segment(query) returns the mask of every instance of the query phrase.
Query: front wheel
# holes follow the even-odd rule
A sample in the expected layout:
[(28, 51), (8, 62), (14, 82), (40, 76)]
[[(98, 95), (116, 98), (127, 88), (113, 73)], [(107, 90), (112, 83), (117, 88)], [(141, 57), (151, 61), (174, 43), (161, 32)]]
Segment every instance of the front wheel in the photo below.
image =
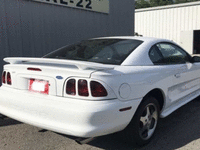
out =
[(153, 97), (146, 97), (142, 102), (138, 108), (130, 123), (124, 132), (126, 133), (126, 138), (128, 138), (128, 141), (131, 142), (135, 143), (140, 146), (144, 145), (150, 142), (151, 139), (154, 133), (157, 126), (158, 121), (160, 112), (158, 101)]

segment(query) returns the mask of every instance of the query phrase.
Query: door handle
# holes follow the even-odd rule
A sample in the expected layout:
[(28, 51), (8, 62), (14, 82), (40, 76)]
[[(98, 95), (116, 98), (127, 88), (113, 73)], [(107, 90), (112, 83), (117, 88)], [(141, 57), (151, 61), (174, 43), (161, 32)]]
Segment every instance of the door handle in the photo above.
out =
[(181, 76), (179, 73), (174, 75), (176, 78), (180, 78)]

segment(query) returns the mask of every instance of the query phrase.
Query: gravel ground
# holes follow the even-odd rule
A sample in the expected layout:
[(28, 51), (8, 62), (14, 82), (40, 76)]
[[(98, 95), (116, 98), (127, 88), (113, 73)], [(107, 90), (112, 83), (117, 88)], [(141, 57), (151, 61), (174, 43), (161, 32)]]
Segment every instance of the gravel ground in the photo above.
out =
[(39, 128), (32, 126), (10, 119), (2, 120), (0, 118), (0, 150), (63, 150), (104, 150), (102, 149), (111, 150), (132, 150), (136, 149), (141, 150), (170, 150), (174, 149), (181, 150), (200, 150), (200, 96), (198, 98), (179, 109), (166, 118), (160, 120), (156, 133), (153, 139), (149, 144), (142, 148), (138, 148), (125, 142), (120, 140), (120, 134), (115, 134), (99, 137), (87, 144), (81, 145), (78, 144), (74, 141), (75, 137), (60, 134), (50, 131), (45, 131)]

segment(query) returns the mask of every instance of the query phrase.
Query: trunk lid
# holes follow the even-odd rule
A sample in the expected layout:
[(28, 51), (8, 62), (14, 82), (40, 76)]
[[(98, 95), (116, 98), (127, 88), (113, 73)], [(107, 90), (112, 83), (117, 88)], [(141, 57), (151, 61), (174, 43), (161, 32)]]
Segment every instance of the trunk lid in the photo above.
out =
[[(5, 58), (4, 61), (9, 63), (11, 63), (4, 66), (4, 71), (9, 72), (11, 73), (12, 83), (12, 85), (4, 85), (21, 90), (28, 90), (29, 88), (29, 83), (31, 79), (46, 81), (49, 83), (49, 95), (53, 95), (62, 96), (63, 94), (64, 85), (67, 78), (72, 77), (90, 78), (91, 74), (96, 71), (101, 70), (106, 70), (113, 69), (115, 65), (107, 65), (96, 63), (80, 61), (71, 60), (67, 60), (40, 58), (16, 58), (13, 57), (9, 58)], [(28, 68), (32, 68), (29, 71)]]

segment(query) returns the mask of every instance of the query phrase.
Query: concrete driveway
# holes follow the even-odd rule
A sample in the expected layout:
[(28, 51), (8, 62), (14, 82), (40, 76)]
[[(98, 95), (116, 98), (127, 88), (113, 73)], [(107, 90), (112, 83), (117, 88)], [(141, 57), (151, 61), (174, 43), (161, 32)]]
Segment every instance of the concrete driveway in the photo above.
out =
[(100, 137), (91, 142), (87, 144), (81, 145), (77, 144), (74, 140), (75, 138), (70, 136), (64, 135), (59, 134), (51, 131), (45, 131), (40, 128), (21, 123), (12, 119), (0, 120), (0, 150), (63, 150), (100, 150), (104, 149), (109, 150), (132, 150), (136, 149), (143, 150), (170, 150), (174, 149), (185, 150), (200, 150), (200, 96), (198, 98), (179, 109), (169, 116), (165, 118), (160, 120), (156, 133), (152, 141), (146, 146), (141, 148), (137, 148), (136, 146), (128, 144), (120, 139), (120, 134), (114, 134)]

